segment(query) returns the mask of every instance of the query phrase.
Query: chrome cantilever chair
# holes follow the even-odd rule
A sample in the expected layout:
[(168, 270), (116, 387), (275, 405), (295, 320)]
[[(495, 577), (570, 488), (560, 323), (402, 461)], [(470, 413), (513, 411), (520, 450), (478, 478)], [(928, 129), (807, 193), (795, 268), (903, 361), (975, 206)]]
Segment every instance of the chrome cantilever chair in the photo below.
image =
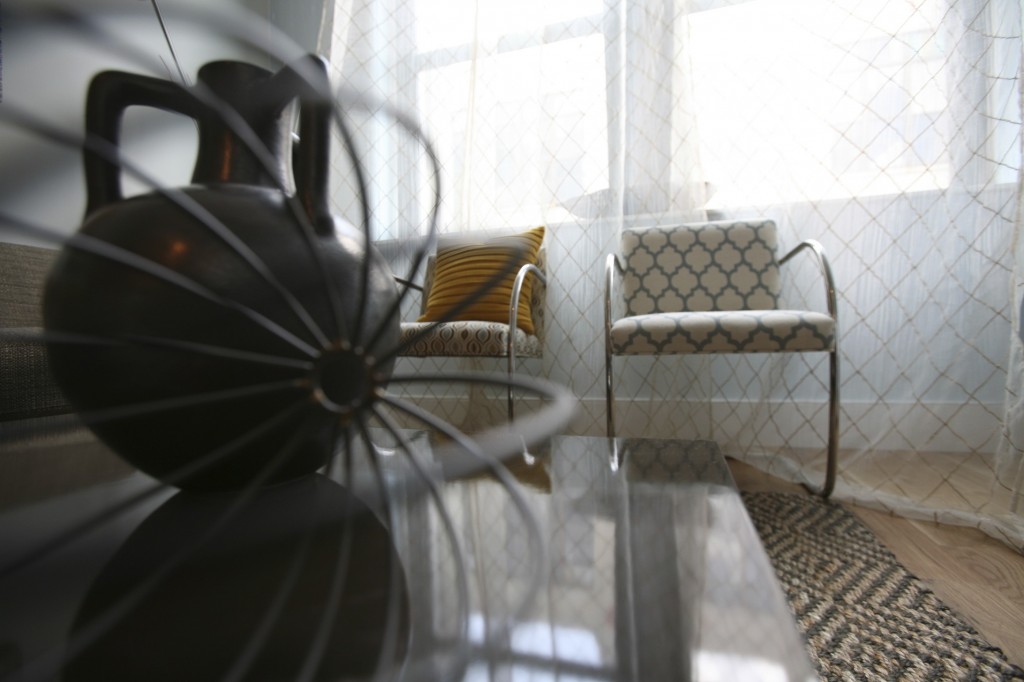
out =
[[(542, 358), (544, 333), (544, 310), (546, 289), (544, 228), (537, 228), (519, 235), (508, 235), (477, 244), (457, 243), (447, 247), (442, 241), (437, 252), (428, 257), (423, 285), (403, 283), (421, 292), (421, 315), (417, 321), (401, 322), (402, 357), (491, 357), (507, 359), (507, 374), (510, 381), (515, 377), (517, 357)], [(456, 319), (444, 321), (446, 309), (474, 291), (484, 281), (507, 264), (510, 248), (519, 248), (521, 264), (480, 299), (458, 314)], [(507, 391), (509, 421), (514, 418), (514, 391), (510, 384)]]
[[(777, 232), (774, 222), (767, 220), (750, 222), (715, 222), (628, 229), (621, 236), (620, 254), (609, 254), (606, 261), (605, 289), (606, 404), (608, 436), (615, 437), (612, 356), (729, 353), (821, 352), (830, 353), (830, 393), (826, 477), (820, 495), (828, 498), (835, 484), (838, 443), (839, 388), (836, 293), (831, 268), (819, 242), (806, 239), (780, 259), (776, 260)], [(828, 313), (779, 309), (780, 267), (805, 249), (815, 256), (824, 282)], [(621, 275), (621, 300), (614, 299), (616, 274)], [(613, 317), (613, 301), (625, 309), (624, 317)]]

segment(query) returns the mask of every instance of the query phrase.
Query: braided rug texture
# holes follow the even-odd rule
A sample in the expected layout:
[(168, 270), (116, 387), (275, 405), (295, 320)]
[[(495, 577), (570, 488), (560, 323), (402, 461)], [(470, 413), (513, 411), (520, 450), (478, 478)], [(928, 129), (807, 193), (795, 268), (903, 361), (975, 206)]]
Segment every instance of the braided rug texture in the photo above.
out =
[(813, 497), (782, 493), (743, 493), (744, 502), (772, 563), (822, 680), (1024, 680), (1024, 670), (1008, 663), (1002, 651), (988, 643), (973, 627), (952, 611), (902, 565), (855, 516), (838, 505)]

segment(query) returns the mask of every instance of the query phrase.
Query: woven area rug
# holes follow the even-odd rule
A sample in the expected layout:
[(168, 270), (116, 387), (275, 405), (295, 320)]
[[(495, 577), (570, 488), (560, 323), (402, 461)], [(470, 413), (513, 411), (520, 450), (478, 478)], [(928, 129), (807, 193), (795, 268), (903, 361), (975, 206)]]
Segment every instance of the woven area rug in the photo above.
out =
[(743, 499), (777, 573), (822, 680), (1024, 680), (1024, 670), (1008, 663), (1001, 650), (989, 644), (971, 625), (947, 607), (913, 575), (903, 567), (866, 526), (842, 507), (812, 497), (780, 493), (743, 493)]

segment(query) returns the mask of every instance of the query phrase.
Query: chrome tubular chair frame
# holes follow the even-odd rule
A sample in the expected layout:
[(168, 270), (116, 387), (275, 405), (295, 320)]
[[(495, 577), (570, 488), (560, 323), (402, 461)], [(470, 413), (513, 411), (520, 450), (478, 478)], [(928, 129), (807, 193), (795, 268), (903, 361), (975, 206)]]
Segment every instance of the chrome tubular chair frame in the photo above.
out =
[[(507, 374), (509, 381), (507, 388), (507, 414), (510, 421), (514, 419), (514, 388), (512, 384), (516, 370), (517, 353), (516, 342), (518, 326), (519, 303), (523, 287), (528, 277), (533, 276), (541, 285), (546, 287), (547, 279), (543, 270), (535, 264), (529, 263), (521, 266), (516, 275), (509, 302), (508, 315), (508, 333), (500, 354), (486, 355), (467, 355), (454, 352), (449, 355), (438, 353), (436, 357), (499, 357), (503, 356), (507, 358)], [(425, 299), (429, 292), (426, 287), (396, 277), (396, 282), (415, 290)], [(429, 357), (428, 355), (417, 353), (400, 353), (406, 357)], [(431, 261), (428, 265), (428, 270), (434, 265)], [(535, 313), (534, 318), (536, 324), (539, 319)], [(426, 279), (429, 283), (430, 276)]]
[(521, 267), (516, 276), (510, 301), (509, 316), (509, 332), (507, 342), (507, 371), (509, 379), (507, 398), (508, 402), (508, 417), (511, 422), (514, 418), (514, 399), (512, 379), (514, 378), (516, 356), (515, 339), (516, 335), (520, 296), (522, 288), (527, 277), (531, 274), (546, 286), (547, 280), (542, 270), (534, 264), (526, 264)]
[[(825, 498), (832, 494), (836, 482), (839, 432), (839, 376), (838, 355), (839, 351), (838, 332), (838, 305), (833, 273), (823, 248), (817, 240), (808, 239), (801, 242), (777, 261), (780, 266), (788, 262), (800, 252), (807, 250), (814, 255), (824, 283), (827, 309), (835, 324), (834, 339), (829, 354), (829, 398), (826, 472), (824, 482), (820, 490), (804, 485), (811, 491)], [(615, 399), (613, 383), (612, 327), (616, 318), (613, 310), (616, 275), (622, 277), (625, 273), (625, 266), (619, 254), (611, 253), (606, 257), (605, 266), (604, 322), (606, 386), (606, 422), (607, 434), (611, 439), (616, 436), (614, 409)]]
[(779, 260), (781, 266), (803, 250), (811, 250), (815, 257), (825, 286), (825, 298), (830, 316), (835, 320), (836, 330), (832, 349), (829, 354), (830, 385), (826, 477), (822, 488), (819, 492), (822, 497), (828, 498), (833, 491), (837, 472), (839, 420), (839, 368), (838, 361), (839, 347), (837, 295), (832, 270), (823, 248), (817, 240), (808, 239), (801, 242)]

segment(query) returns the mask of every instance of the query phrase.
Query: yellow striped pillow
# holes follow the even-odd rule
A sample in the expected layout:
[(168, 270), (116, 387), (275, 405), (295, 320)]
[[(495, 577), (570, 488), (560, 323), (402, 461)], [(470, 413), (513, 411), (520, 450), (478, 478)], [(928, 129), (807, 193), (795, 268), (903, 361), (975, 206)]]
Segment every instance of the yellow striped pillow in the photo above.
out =
[[(436, 258), (433, 282), (430, 288), (425, 310), (418, 321), (427, 322), (442, 320), (508, 322), (509, 304), (517, 272), (525, 263), (536, 264), (538, 253), (544, 238), (545, 227), (541, 226), (523, 233), (496, 237), (483, 242), (457, 244), (439, 248)], [(534, 277), (527, 277), (521, 291), (516, 325), (530, 335), (535, 332), (530, 304)], [(506, 275), (463, 310), (449, 318), (448, 311), (486, 285), (504, 267)], [(515, 265), (508, 270), (509, 259), (515, 259)]]

